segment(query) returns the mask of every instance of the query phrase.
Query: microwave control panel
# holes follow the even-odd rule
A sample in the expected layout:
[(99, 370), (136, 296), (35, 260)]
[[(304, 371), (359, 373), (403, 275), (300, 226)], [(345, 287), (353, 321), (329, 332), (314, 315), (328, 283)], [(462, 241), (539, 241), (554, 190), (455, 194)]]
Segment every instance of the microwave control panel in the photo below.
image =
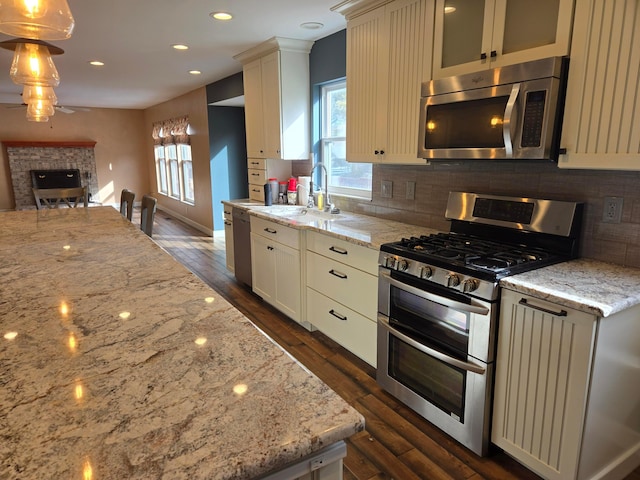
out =
[(546, 97), (546, 90), (535, 91), (527, 92), (525, 106), (521, 143), (521, 147), (540, 147), (544, 121), (544, 113)]

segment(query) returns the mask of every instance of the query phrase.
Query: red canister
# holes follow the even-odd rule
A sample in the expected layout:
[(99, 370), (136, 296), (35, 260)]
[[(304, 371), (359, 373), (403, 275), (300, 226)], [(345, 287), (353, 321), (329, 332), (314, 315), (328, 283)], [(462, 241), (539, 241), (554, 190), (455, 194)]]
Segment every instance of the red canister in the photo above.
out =
[(291, 177), (289, 180), (288, 187), (288, 191), (297, 191), (297, 181), (295, 177)]

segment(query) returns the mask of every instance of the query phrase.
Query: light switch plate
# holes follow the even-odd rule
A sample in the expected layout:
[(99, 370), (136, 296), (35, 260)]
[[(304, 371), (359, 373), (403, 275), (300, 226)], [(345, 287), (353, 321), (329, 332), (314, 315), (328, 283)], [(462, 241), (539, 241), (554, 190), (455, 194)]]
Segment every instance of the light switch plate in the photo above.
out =
[(392, 198), (392, 185), (393, 185), (392, 181), (384, 181), (384, 179), (381, 183), (381, 197), (384, 198)]
[(415, 198), (415, 194), (416, 182), (411, 181), (407, 181), (406, 184), (406, 199), (409, 200), (414, 200)]

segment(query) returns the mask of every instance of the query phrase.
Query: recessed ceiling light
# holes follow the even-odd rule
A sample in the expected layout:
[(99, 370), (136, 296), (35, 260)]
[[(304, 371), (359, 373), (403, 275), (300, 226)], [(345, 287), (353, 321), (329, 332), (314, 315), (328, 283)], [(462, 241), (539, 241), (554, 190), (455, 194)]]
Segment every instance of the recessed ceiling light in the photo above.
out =
[(233, 18), (232, 14), (231, 14), (227, 12), (219, 11), (221, 12), (211, 12), (210, 15), (212, 18), (223, 21), (230, 20)]
[(94, 60), (96, 61), (89, 61), (90, 64), (94, 66), (104, 66), (104, 63), (100, 61)]
[(456, 11), (456, 7), (452, 6), (445, 6), (444, 11), (445, 14), (452, 13)]
[(322, 29), (325, 25), (319, 22), (306, 22), (301, 24), (300, 23), (300, 27), (305, 29), (314, 30)]
[(198, 70), (190, 70), (189, 73), (193, 75), (200, 75), (202, 72)]
[(177, 50), (186, 50), (190, 48), (186, 45), (182, 44), (175, 44), (171, 47)]

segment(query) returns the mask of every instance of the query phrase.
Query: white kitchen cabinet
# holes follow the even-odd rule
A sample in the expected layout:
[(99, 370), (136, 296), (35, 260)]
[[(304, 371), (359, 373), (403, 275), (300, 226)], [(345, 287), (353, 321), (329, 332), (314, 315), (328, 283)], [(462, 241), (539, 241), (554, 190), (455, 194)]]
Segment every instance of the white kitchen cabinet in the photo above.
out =
[(313, 231), (307, 231), (306, 267), (307, 271), (306, 287), (307, 305), (307, 321), (326, 335), (371, 365), (376, 367), (377, 311), (377, 275), (378, 251)]
[(226, 266), (227, 270), (231, 272), (235, 272), (234, 263), (234, 250), (233, 227), (232, 211), (231, 207), (225, 205), (223, 209), (224, 232), (225, 242), (225, 248)]
[(280, 181), (288, 180), (291, 176), (291, 162), (276, 159), (248, 158), (247, 164), (248, 168), (248, 176), (249, 196), (251, 200), (262, 202), (264, 201), (264, 184), (266, 184), (269, 178), (276, 178)]
[(546, 479), (555, 480), (608, 478), (622, 479), (640, 463), (640, 419), (637, 414), (640, 374), (632, 365), (637, 365), (640, 358), (637, 348), (640, 332), (637, 320), (640, 307), (632, 308), (605, 318), (558, 305), (527, 295), (503, 289), (498, 337), (493, 414), (492, 441), (520, 462)]
[(622, 170), (640, 170), (640, 111), (637, 100), (640, 96), (640, 42), (637, 35), (640, 30), (640, 2), (633, 0), (584, 0), (576, 3), (574, 28), (571, 51), (566, 103), (561, 146), (567, 153), (559, 156), (558, 167), (563, 168)]
[(354, 162), (413, 164), (424, 164), (426, 160), (417, 158), (419, 107), (421, 84), (431, 78), (432, 34), (434, 7), (433, 0), (397, 0), (386, 2), (369, 2), (347, 1), (333, 8), (347, 17), (347, 133), (346, 137), (347, 161)]
[(294, 320), (308, 328), (303, 311), (303, 270), (300, 251), (303, 246), (301, 231), (274, 222), (251, 216), (251, 246), (252, 288), (254, 292), (267, 302)]
[(248, 157), (292, 160), (309, 158), (310, 140), (309, 52), (314, 42), (273, 37), (272, 39), (234, 57), (243, 64), (243, 68), (247, 145)]
[(569, 55), (574, 0), (544, 0), (540, 1), (522, 0), (436, 0), (434, 35), (434, 54), (433, 77), (440, 78), (549, 57)]

